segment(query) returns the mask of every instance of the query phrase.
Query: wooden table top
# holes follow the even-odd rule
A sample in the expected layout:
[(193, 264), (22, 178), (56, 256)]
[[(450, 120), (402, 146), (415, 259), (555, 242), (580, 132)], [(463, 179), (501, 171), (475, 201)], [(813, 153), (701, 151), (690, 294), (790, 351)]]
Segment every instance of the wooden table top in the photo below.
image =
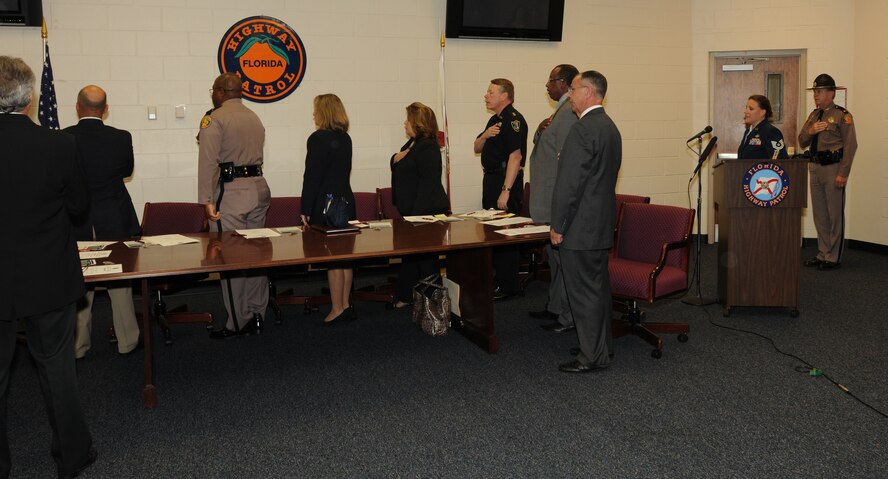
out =
[(123, 273), (88, 276), (84, 280), (91, 282), (159, 277), (195, 273), (203, 273), (339, 261), (379, 257), (395, 257), (413, 254), (545, 241), (549, 234), (541, 233), (508, 237), (494, 232), (504, 227), (486, 226), (473, 218), (461, 222), (412, 224), (401, 220), (393, 220), (391, 228), (363, 229), (356, 233), (329, 235), (307, 228), (301, 233), (272, 238), (247, 239), (232, 232), (187, 234), (191, 238), (198, 239), (198, 243), (165, 247), (129, 248), (119, 242), (111, 246), (112, 254), (103, 261), (123, 264)]

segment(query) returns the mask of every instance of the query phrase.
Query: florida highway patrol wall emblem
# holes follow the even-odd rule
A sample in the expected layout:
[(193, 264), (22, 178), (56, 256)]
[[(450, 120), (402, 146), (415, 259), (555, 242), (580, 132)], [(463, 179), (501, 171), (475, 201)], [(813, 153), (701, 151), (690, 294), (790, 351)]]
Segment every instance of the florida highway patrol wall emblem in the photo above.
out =
[(281, 20), (266, 16), (253, 16), (239, 21), (230, 27), (223, 37), (218, 49), (218, 64), (221, 73), (232, 72), (242, 79), (243, 97), (254, 102), (267, 103), (278, 101), (286, 97), (296, 89), (305, 75), (307, 61), (304, 45), (294, 30)]
[(785, 199), (789, 192), (790, 180), (788, 173), (777, 163), (758, 163), (747, 170), (744, 176), (742, 188), (745, 198), (755, 205), (764, 208), (775, 206)]

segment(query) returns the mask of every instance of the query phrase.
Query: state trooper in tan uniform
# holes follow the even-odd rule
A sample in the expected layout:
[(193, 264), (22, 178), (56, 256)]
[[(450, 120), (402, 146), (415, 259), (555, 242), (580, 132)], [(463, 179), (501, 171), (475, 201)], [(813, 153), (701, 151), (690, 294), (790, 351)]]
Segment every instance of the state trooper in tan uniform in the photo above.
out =
[[(211, 90), (214, 109), (202, 119), (199, 132), (198, 201), (205, 205), (212, 232), (264, 227), (266, 214), (270, 203), (270, 191), (266, 181), (262, 176), (263, 151), (265, 132), (263, 124), (255, 113), (243, 105), (241, 83), (238, 77), (230, 72), (216, 78)], [(210, 337), (219, 339), (242, 334), (253, 334), (262, 329), (262, 317), (268, 305), (268, 281), (264, 272), (246, 271), (225, 274), (222, 283), (223, 299), (229, 317), (225, 327), (212, 331)]]
[(857, 147), (857, 143), (853, 118), (850, 112), (834, 104), (836, 84), (831, 76), (825, 73), (817, 76), (812, 87), (816, 108), (809, 116), (799, 133), (799, 143), (802, 148), (810, 146), (810, 159), (809, 170), (813, 215), (818, 237), (818, 253), (816, 257), (806, 260), (804, 266), (817, 267), (821, 270), (830, 270), (839, 267), (844, 240), (844, 215), (845, 189)]

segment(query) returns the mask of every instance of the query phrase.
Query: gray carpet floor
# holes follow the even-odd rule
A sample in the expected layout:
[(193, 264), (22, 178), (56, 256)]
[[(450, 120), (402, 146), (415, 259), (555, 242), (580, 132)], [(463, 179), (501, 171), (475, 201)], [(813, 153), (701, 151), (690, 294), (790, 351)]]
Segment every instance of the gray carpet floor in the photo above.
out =
[[(667, 336), (662, 359), (653, 359), (645, 342), (629, 336), (615, 340), (615, 357), (609, 370), (589, 375), (559, 374), (557, 365), (570, 359), (568, 349), (577, 344), (575, 333), (549, 333), (526, 314), (545, 304), (547, 283), (531, 282), (525, 295), (495, 305), (501, 351), (489, 355), (456, 333), (440, 338), (427, 337), (411, 323), (408, 311), (386, 311), (380, 303), (357, 303), (358, 321), (334, 327), (320, 327), (325, 309), (305, 317), (299, 307), (286, 306), (284, 325), (268, 322), (262, 336), (210, 341), (202, 325), (174, 325), (175, 345), (155, 348), (159, 406), (151, 411), (141, 407), (142, 356), (119, 357), (106, 338), (111, 308), (103, 294), (96, 300), (93, 349), (78, 365), (82, 399), (100, 458), (83, 476), (87, 478), (258, 477), (419, 477), (794, 478), (888, 478), (888, 420), (822, 377), (810, 376), (809, 363), (874, 407), (888, 414), (888, 385), (882, 373), (887, 363), (888, 256), (848, 249), (841, 269), (828, 272), (803, 269), (801, 315), (793, 319), (784, 310), (740, 309), (725, 319), (720, 306), (694, 307), (669, 299), (647, 307), (649, 320), (686, 321), (692, 326), (687, 344)], [(7, 409), (15, 478), (54, 477), (49, 450), (51, 436), (34, 368), (25, 347), (18, 347)], [(212, 286), (169, 299), (224, 315), (218, 287)], [(715, 296), (714, 246), (705, 246), (702, 265), (704, 295)], [(778, 353), (767, 339), (716, 325), (755, 331), (803, 361)], [(359, 276), (357, 285), (379, 282), (383, 275)], [(322, 282), (299, 280), (298, 288), (314, 291)], [(814, 249), (806, 248), (801, 257), (813, 256)]]

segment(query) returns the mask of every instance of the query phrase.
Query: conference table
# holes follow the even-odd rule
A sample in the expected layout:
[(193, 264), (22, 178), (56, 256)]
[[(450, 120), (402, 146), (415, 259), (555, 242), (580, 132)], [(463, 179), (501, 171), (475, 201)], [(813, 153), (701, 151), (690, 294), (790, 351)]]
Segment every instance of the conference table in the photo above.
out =
[[(373, 258), (385, 258), (437, 252), (445, 255), (446, 277), (460, 285), (459, 317), (453, 316), (451, 327), (490, 353), (495, 353), (500, 345), (494, 329), (492, 258), (491, 248), (498, 246), (540, 242), (548, 239), (548, 234), (541, 232), (508, 236), (495, 232), (505, 227), (492, 226), (473, 219), (456, 222), (412, 223), (401, 220), (393, 220), (390, 227), (362, 229), (358, 232), (330, 235), (306, 227), (299, 233), (276, 237), (248, 239), (233, 232), (211, 232), (185, 235), (199, 241), (195, 243), (161, 247), (130, 248), (120, 242), (110, 245), (111, 255), (103, 261), (122, 265), (122, 272), (85, 276), (87, 283), (102, 283), (130, 280), (140, 280), (144, 359), (143, 404), (151, 409), (157, 405), (154, 364), (149, 288), (152, 280), (181, 275), (281, 267)], [(504, 228), (523, 229), (524, 225), (515, 225)]]

